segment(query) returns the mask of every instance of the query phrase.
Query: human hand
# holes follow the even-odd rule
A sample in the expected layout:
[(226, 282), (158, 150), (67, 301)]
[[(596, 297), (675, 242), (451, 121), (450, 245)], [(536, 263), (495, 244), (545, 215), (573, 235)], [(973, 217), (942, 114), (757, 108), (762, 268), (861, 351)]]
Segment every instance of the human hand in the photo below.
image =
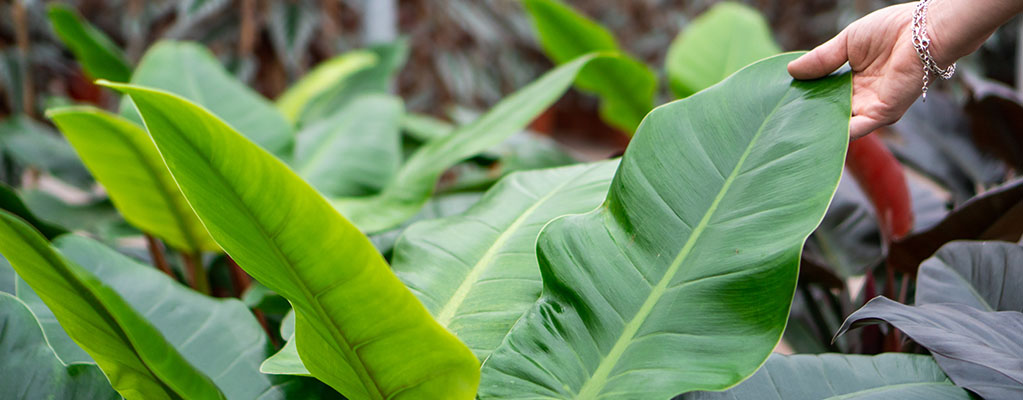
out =
[[(850, 122), (850, 135), (854, 140), (881, 127), (895, 122), (903, 115), (920, 95), (923, 75), (923, 65), (913, 46), (911, 37), (912, 21), (915, 4), (908, 3), (892, 6), (876, 11), (852, 23), (834, 38), (788, 64), (788, 71), (794, 78), (803, 80), (821, 78), (836, 70), (848, 61), (853, 71), (852, 118)], [(932, 55), (937, 49), (938, 39), (932, 32)]]

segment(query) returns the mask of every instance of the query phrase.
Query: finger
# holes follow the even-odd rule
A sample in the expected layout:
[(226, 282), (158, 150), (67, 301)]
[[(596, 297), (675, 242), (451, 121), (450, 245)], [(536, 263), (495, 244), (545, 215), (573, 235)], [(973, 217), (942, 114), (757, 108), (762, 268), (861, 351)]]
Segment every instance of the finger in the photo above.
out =
[(847, 40), (846, 32), (844, 30), (835, 37), (793, 61), (788, 64), (788, 72), (793, 78), (802, 80), (815, 79), (823, 77), (836, 70), (848, 61)]
[(853, 116), (850, 121), (850, 137), (854, 140), (864, 136), (884, 126), (888, 125), (887, 123), (871, 118), (871, 117), (859, 115), (860, 116)]

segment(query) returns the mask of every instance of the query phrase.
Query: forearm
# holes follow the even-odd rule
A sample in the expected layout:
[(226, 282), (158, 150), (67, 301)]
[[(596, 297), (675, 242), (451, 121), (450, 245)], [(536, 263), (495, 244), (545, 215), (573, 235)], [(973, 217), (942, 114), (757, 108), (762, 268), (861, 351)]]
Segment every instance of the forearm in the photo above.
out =
[(939, 66), (947, 66), (959, 59), (977, 50), (997, 29), (1023, 10), (1023, 0), (931, 0), (927, 17), (930, 37), (932, 41), (932, 54)]

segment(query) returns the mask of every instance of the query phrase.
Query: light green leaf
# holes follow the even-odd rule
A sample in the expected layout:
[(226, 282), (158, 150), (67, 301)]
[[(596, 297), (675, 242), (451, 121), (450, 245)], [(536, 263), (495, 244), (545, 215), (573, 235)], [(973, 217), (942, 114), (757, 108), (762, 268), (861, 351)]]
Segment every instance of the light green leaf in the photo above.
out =
[(851, 89), (849, 74), (810, 82), (791, 80), (785, 65), (799, 54), (788, 54), (756, 63), (698, 96), (659, 107), (646, 118), (626, 151), (603, 206), (590, 213), (560, 218), (549, 223), (537, 238), (537, 254), (543, 281), (543, 295), (484, 364), (480, 393), (482, 398), (666, 398), (691, 390), (724, 390), (754, 373), (781, 338), (796, 284), (800, 251), (806, 238), (820, 222), (839, 181), (848, 142)]
[(123, 53), (113, 41), (86, 21), (71, 7), (61, 4), (51, 4), (48, 9), (48, 16), (54, 31), (60, 39), (71, 51), (87, 74), (93, 78), (121, 82), (127, 82), (131, 77), (131, 68)]
[(365, 50), (372, 53), (375, 57), (376, 62), (371, 66), (365, 67), (324, 88), (313, 98), (308, 101), (301, 111), (298, 125), (305, 125), (332, 116), (339, 110), (346, 108), (350, 103), (366, 94), (385, 94), (389, 92), (394, 77), (405, 63), (409, 50), (409, 46), (406, 40), (400, 39), (392, 43), (375, 46)]
[(296, 336), (300, 357), (313, 375), (352, 399), (417, 398), (472, 398), (478, 383), (478, 361), (458, 339), (435, 322), (427, 311), (390, 271), (386, 262), (363, 234), (330, 206), (327, 201), (279, 160), (252, 143), (209, 112), (173, 94), (131, 85), (104, 83), (131, 96), (146, 121), (150, 133), (182, 191), (211, 234), (233, 259), (258, 281), (288, 299), (296, 309)]
[(98, 182), (104, 186), (111, 200), (127, 221), (141, 230), (164, 240), (169, 246), (187, 253), (202, 251), (218, 251), (219, 247), (208, 234), (180, 192), (155, 146), (143, 128), (121, 117), (93, 107), (75, 106), (48, 110), (47, 114), (64, 134)]
[(410, 137), (420, 142), (427, 142), (449, 134), (455, 131), (455, 126), (445, 121), (424, 114), (408, 113), (403, 117), (402, 124), (402, 130)]
[(404, 107), (400, 98), (388, 95), (376, 94), (362, 97), (356, 102), (351, 103), (331, 117), (305, 126), (298, 136), (293, 166), (300, 176), (326, 196), (330, 197), (347, 196), (363, 196), (377, 193), (393, 178), (401, 163), (401, 148), (400, 125)]
[(758, 372), (739, 385), (724, 392), (695, 392), (686, 394), (679, 400), (768, 400), (813, 399), (852, 400), (885, 399), (920, 400), (956, 399), (966, 400), (972, 398), (966, 391), (952, 383), (930, 356), (898, 353), (888, 353), (874, 356), (834, 354), (785, 356), (774, 354)]
[[(641, 120), (653, 108), (653, 98), (657, 88), (657, 78), (647, 65), (623, 53), (619, 61), (599, 60), (590, 68), (580, 74), (576, 82), (579, 88), (598, 95), (602, 102), (600, 111), (602, 118), (614, 126), (629, 134), (635, 131)], [(619, 45), (609, 31), (557, 0), (524, 0), (524, 6), (531, 16), (542, 46), (547, 55), (557, 64), (563, 64), (583, 55), (593, 52), (621, 52)]]
[(272, 356), (266, 359), (260, 366), (260, 371), (267, 374), (306, 376), (312, 376), (299, 357), (295, 337), (292, 333), (288, 338), (284, 347)]
[(82, 399), (120, 399), (100, 369), (95, 364), (81, 364), (65, 365), (55, 356), (53, 351), (47, 344), (39, 324), (27, 306), (16, 298), (6, 293), (0, 293), (0, 355), (0, 372), (0, 387), (5, 394), (5, 398), (18, 399), (59, 399), (63, 400)]
[[(255, 143), (278, 156), (289, 154), (293, 145), (293, 137), (291, 125), (270, 102), (231, 75), (220, 63), (211, 52), (200, 44), (189, 42), (161, 41), (149, 48), (138, 65), (130, 83), (166, 90), (179, 95), (211, 111)], [(120, 113), (138, 122), (142, 121), (126, 99)]]
[(0, 251), (14, 267), (19, 277), (29, 284), (53, 312), (64, 329), (97, 363), (120, 394), (129, 399), (223, 399), (224, 395), (210, 379), (191, 365), (166, 340), (159, 332), (113, 290), (84, 269), (66, 260), (52, 248), (41, 235), (20, 219), (0, 210)]
[(416, 223), (405, 232), (396, 245), (392, 266), (398, 276), (421, 300), (441, 324), (453, 332), (469, 346), (480, 360), (485, 360), (501, 342), (513, 325), (534, 303), (540, 295), (541, 283), (535, 252), (536, 237), (546, 223), (562, 215), (586, 212), (595, 209), (604, 198), (618, 161), (607, 161), (592, 164), (512, 174), (499, 182), (483, 199), (467, 212), (461, 215)]
[(681, 99), (715, 84), (752, 62), (780, 53), (780, 49), (774, 40), (766, 20), (758, 11), (742, 4), (730, 2), (723, 2), (717, 4), (708, 11), (691, 22), (674, 40), (670, 46), (666, 58), (666, 69), (672, 91)]
[(395, 179), (388, 183), (379, 195), (354, 198), (341, 198), (334, 201), (335, 206), (358, 227), (367, 233), (379, 232), (395, 226), (415, 215), (431, 195), (442, 173), (457, 163), (494, 146), (522, 129), (563, 94), (582, 70), (594, 62), (621, 61), (618, 56), (593, 54), (585, 56), (556, 68), (525, 87), (504, 99), (485, 114), (471, 123), (460, 127), (456, 131), (428, 142), (409, 158), (399, 171)]
[(335, 57), (321, 63), (291, 86), (276, 99), (276, 106), (283, 116), (293, 123), (297, 122), (304, 108), (310, 101), (331, 88), (343, 83), (352, 75), (364, 69), (376, 65), (378, 58), (373, 52), (366, 50), (355, 50)]

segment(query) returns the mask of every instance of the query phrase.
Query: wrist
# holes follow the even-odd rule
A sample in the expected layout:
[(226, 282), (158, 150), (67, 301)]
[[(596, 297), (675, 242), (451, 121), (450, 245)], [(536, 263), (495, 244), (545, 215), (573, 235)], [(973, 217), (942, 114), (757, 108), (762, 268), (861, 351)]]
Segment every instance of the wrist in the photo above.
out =
[(928, 7), (928, 33), (931, 40), (930, 51), (936, 63), (941, 67), (947, 67), (963, 57), (976, 51), (994, 32), (997, 28), (1005, 23), (1023, 9), (1023, 1), (1015, 0), (932, 0)]

